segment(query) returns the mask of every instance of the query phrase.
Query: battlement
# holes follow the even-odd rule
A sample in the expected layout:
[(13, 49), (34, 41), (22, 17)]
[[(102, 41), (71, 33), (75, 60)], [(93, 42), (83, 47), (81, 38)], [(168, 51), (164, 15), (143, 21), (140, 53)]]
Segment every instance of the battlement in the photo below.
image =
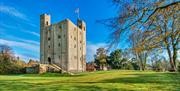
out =
[(85, 71), (86, 59), (86, 26), (85, 22), (81, 20), (77, 20), (77, 25), (72, 22), (71, 20), (67, 19), (66, 19), (54, 24), (51, 24), (50, 19), (50, 15), (46, 14), (42, 14), (41, 16), (40, 14), (40, 29), (41, 33), (40, 38), (41, 43), (39, 44), (41, 45), (40, 50), (40, 62), (43, 64), (55, 64), (57, 65), (64, 70), (68, 72), (80, 72)]

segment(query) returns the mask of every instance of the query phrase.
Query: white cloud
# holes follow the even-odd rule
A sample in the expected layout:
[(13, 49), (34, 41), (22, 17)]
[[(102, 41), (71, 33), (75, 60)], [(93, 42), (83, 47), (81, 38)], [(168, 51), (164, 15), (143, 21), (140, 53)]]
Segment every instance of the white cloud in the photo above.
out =
[(26, 40), (26, 43), (25, 41), (23, 42), (14, 41), (10, 40), (0, 39), (0, 44), (4, 44), (9, 46), (12, 47), (16, 47), (24, 49), (38, 53), (39, 53), (39, 45), (37, 45), (30, 43)]
[(178, 50), (177, 54), (177, 58), (180, 62), (180, 50)]
[(27, 31), (26, 32), (33, 35), (34, 35), (38, 37), (40, 37), (40, 34), (35, 32)]
[[(4, 39), (0, 39), (0, 44), (4, 44), (9, 46), (13, 48), (16, 47), (20, 49), (21, 50), (25, 51), (25, 53), (21, 53), (20, 51), (15, 50), (14, 49), (16, 58), (17, 56), (26, 61), (26, 63), (29, 59), (38, 60), (40, 59), (38, 58), (39, 52), (39, 42), (34, 41), (30, 40), (27, 40), (14, 37), (15, 40), (16, 38), (16, 41)], [(34, 56), (32, 55), (34, 52), (35, 54)]]
[(41, 44), (39, 42), (31, 40), (24, 39), (18, 38), (16, 38), (17, 40), (27, 43), (39, 46)]
[(95, 53), (96, 55), (96, 50), (101, 47), (106, 47), (108, 45), (105, 43), (98, 43), (94, 44), (89, 42), (87, 42), (86, 56), (87, 59), (86, 59), (88, 62), (93, 60), (94, 58)]
[[(11, 16), (16, 17), (20, 19), (24, 20), (26, 21), (21, 21), (19, 22), (24, 23), (30, 25), (32, 27), (33, 27), (37, 28), (38, 26), (37, 25), (33, 23), (32, 19), (33, 18), (28, 16), (23, 12), (21, 12), (26, 10), (24, 10), (20, 7), (17, 6), (15, 7), (2, 4), (0, 4), (0, 14), (5, 14)], [(16, 25), (15, 27), (17, 27)]]
[(1, 4), (0, 7), (0, 12), (3, 13), (8, 14), (12, 16), (14, 16), (20, 18), (24, 20), (28, 20), (27, 19), (26, 15), (21, 12), (15, 8), (10, 6), (6, 6)]
[[(19, 31), (30, 34), (35, 36), (40, 37), (40, 34), (32, 31), (28, 31), (24, 29), (23, 28), (18, 26), (18, 27), (15, 25), (11, 25), (3, 23), (0, 22), (0, 26), (3, 27), (10, 29), (18, 29), (19, 27)], [(2, 29), (3, 29), (3, 28), (2, 27)]]
[(13, 40), (12, 39), (14, 40), (23, 42), (35, 45), (38, 45), (39, 47), (40, 43), (41, 42), (30, 40), (24, 39), (13, 36), (12, 35), (1, 32), (1, 35), (7, 35), (2, 38), (7, 39)]
[(14, 26), (0, 22), (0, 26), (3, 27), (10, 29), (17, 29), (17, 26), (14, 25)]
[(29, 57), (29, 56), (16, 53), (15, 56), (21, 58), (19, 59), (23, 59), (26, 63), (27, 62), (31, 59), (35, 60), (39, 60), (39, 58), (31, 57)]

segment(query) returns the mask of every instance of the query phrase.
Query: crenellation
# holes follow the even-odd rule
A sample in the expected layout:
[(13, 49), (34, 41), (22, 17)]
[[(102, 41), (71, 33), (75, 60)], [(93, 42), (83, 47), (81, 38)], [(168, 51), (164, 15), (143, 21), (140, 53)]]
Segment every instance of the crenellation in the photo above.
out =
[[(86, 54), (86, 50), (85, 40), (86, 42), (85, 36), (86, 32), (83, 27), (85, 27), (85, 23), (82, 21), (78, 20), (78, 25), (82, 25), (81, 26), (77, 26), (68, 19), (66, 19), (60, 22), (55, 24), (51, 24), (50, 19), (50, 15), (44, 14), (40, 16), (41, 26), (41, 47), (40, 49), (41, 53), (40, 58), (41, 63), (46, 64), (55, 64), (62, 68), (62, 69), (67, 71), (70, 72), (80, 72), (85, 71), (85, 65), (86, 61), (84, 57)], [(49, 23), (46, 23), (47, 22)]]

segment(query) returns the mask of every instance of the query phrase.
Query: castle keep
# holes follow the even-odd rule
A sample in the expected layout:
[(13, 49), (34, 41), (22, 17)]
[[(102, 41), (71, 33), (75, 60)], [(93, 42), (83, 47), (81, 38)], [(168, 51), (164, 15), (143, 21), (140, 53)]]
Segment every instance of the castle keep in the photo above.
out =
[(55, 24), (51, 24), (51, 20), (50, 15), (46, 14), (42, 14), (40, 17), (40, 62), (43, 64), (54, 64), (58, 66), (63, 70), (64, 70), (68, 72), (81, 72), (85, 71), (86, 65), (86, 25), (84, 21), (78, 19), (77, 21), (77, 25), (73, 24), (69, 19), (66, 19), (62, 21)]

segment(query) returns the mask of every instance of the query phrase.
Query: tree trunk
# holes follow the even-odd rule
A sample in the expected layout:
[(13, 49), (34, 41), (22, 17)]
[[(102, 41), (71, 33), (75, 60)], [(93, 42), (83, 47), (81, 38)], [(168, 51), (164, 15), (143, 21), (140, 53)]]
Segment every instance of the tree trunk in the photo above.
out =
[(144, 71), (143, 60), (142, 55), (140, 53), (138, 56), (139, 60), (140, 64), (139, 62), (140, 66), (140, 70), (143, 71)]
[(140, 69), (138, 70), (142, 70), (142, 68), (140, 58), (137, 52), (136, 55), (136, 60), (138, 60), (138, 65)]
[(174, 64), (174, 68), (176, 72), (177, 68), (176, 66), (178, 66), (176, 64), (177, 54), (177, 50), (176, 45), (173, 45), (173, 59), (172, 57)]
[(172, 68), (170, 69), (175, 71), (176, 70), (175, 67), (174, 62), (172, 56), (171, 51), (169, 47), (170, 46), (167, 46), (167, 50), (170, 62), (171, 67)]

